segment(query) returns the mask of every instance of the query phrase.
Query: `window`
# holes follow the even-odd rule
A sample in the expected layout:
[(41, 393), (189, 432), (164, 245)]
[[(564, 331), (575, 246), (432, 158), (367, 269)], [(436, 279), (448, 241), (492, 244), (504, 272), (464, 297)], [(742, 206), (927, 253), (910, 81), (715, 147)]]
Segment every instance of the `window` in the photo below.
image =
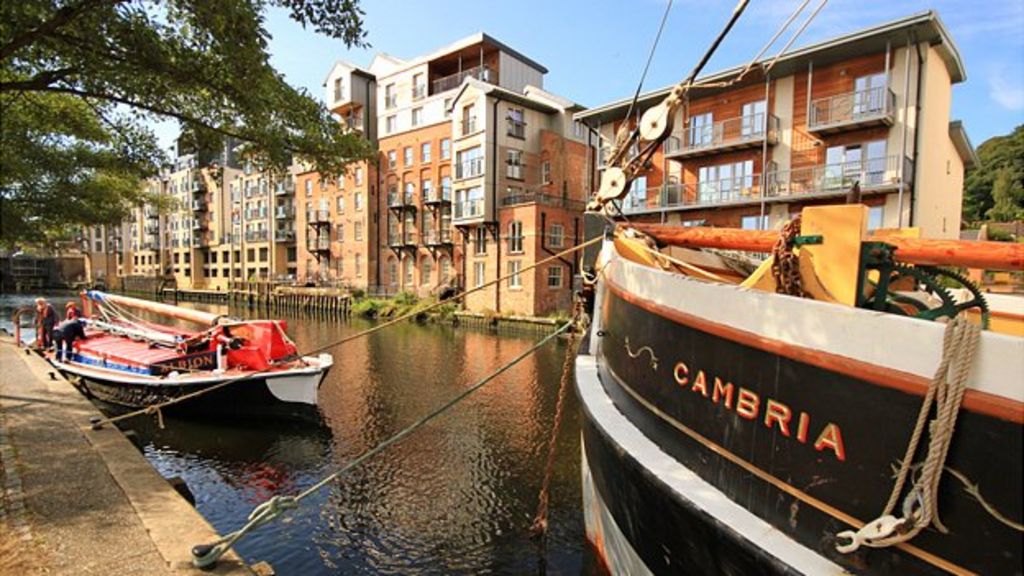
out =
[(550, 247), (555, 248), (562, 248), (564, 245), (564, 228), (562, 224), (551, 224), (549, 231), (548, 242)]
[(746, 138), (753, 137), (758, 137), (763, 135), (766, 127), (766, 100), (760, 100), (755, 102), (747, 103), (742, 106), (741, 133), (742, 137)]
[(450, 139), (446, 138), (441, 140), (440, 146), (441, 152), (441, 159), (446, 160), (451, 158), (451, 144)]
[(337, 274), (340, 278), (344, 273), (344, 259), (345, 258), (341, 257), (337, 259)]
[(415, 184), (412, 182), (406, 182), (404, 190), (404, 204), (413, 204), (415, 200)]
[(692, 148), (697, 147), (707, 146), (711, 144), (713, 140), (713, 114), (709, 112), (704, 114), (695, 115), (691, 117), (689, 125), (688, 142), (688, 146)]
[(424, 74), (418, 73), (413, 76), (412, 97), (413, 100), (420, 100), (426, 96), (426, 85), (424, 81)]
[(452, 98), (446, 98), (444, 101), (444, 118), (450, 118), (452, 113), (452, 102), (453, 104)]
[(312, 193), (312, 183), (313, 185), (312, 179), (309, 179), (305, 181), (305, 193), (306, 197), (311, 197)]
[(424, 200), (433, 200), (433, 194), (432, 181), (428, 179), (429, 180), (422, 180), (421, 185), (422, 195)]
[(356, 253), (354, 258), (355, 264), (355, 277), (362, 277), (362, 257), (360, 253)]
[(363, 184), (363, 167), (356, 167), (354, 175), (354, 181), (355, 185), (359, 186)]
[(441, 195), (444, 200), (451, 200), (451, 177), (446, 175), (441, 177)]
[[(325, 190), (328, 186), (328, 179), (322, 176), (321, 176), (319, 180), (319, 187), (321, 191)], [(263, 184), (262, 179), (260, 182), (260, 187), (262, 190)]]
[(431, 142), (425, 142), (421, 144), (421, 163), (431, 163)]
[(422, 261), (421, 268), (421, 285), (426, 286), (430, 284), (432, 272), (432, 261), (429, 257), (425, 257)]
[(412, 110), (411, 120), (411, 124), (413, 127), (420, 126), (423, 122), (423, 107), (419, 107)]
[(853, 112), (854, 116), (866, 114), (876, 114), (884, 111), (886, 100), (886, 83), (887, 79), (884, 72), (855, 78)]
[(474, 218), (483, 216), (484, 210), (484, 204), (483, 189), (480, 185), (471, 188), (456, 190), (454, 205), (456, 219), (465, 218)]
[(397, 131), (397, 117), (394, 115), (390, 115), (386, 117), (385, 130), (386, 133), (393, 133)]
[(343, 78), (338, 77), (334, 81), (334, 101), (340, 101), (344, 99), (343, 82)]
[(706, 166), (698, 168), (698, 200), (702, 203), (710, 203), (727, 202), (757, 195), (757, 191), (754, 187), (753, 160), (745, 161), (714, 166)]
[(413, 151), (412, 147), (405, 147), (403, 151), (403, 162), (405, 167), (410, 167), (413, 163)]
[(362, 192), (355, 192), (353, 196), (354, 200), (354, 204), (355, 210), (360, 211), (363, 209)]
[(392, 286), (397, 286), (398, 282), (398, 268), (397, 261), (394, 257), (390, 257), (388, 261), (388, 268), (390, 284)]
[(763, 216), (744, 216), (741, 220), (741, 228), (748, 230), (762, 230), (768, 228), (768, 215)]
[(542, 164), (542, 184), (549, 184), (552, 182), (551, 173), (551, 165), (550, 161), (544, 161)]
[(363, 241), (363, 222), (354, 222), (354, 239), (357, 241)]
[(486, 254), (487, 242), (487, 229), (482, 227), (475, 228), (475, 232), (474, 255), (482, 255)]
[(507, 156), (506, 177), (519, 180), (523, 179), (522, 151), (513, 149), (507, 149)]
[(563, 282), (563, 268), (559, 265), (555, 265), (548, 268), (548, 273), (547, 284), (549, 288), (554, 289), (562, 288)]
[(884, 227), (884, 205), (879, 205), (869, 207), (869, 213), (867, 226), (868, 230), (876, 230)]
[(854, 145), (829, 147), (826, 151), (826, 164), (821, 185), (825, 189), (847, 189), (857, 180), (862, 187), (876, 186), (885, 182), (887, 165), (886, 150), (886, 143), (883, 139)]
[(573, 134), (575, 138), (583, 138), (586, 134), (586, 130), (583, 122), (577, 120), (573, 122)]
[(395, 169), (397, 166), (397, 153), (394, 149), (387, 152), (388, 160), (388, 165), (390, 169)]
[(471, 103), (471, 105), (465, 106), (462, 111), (461, 134), (464, 135), (470, 134), (476, 131), (476, 119), (474, 107)]
[(336, 239), (340, 242), (344, 242), (344, 224), (339, 222), (336, 226)]
[(345, 210), (345, 197), (340, 195), (336, 199), (336, 207), (338, 213), (343, 213)]
[(397, 104), (397, 95), (395, 91), (395, 87), (394, 82), (385, 86), (385, 109), (389, 109), (394, 108)]
[(507, 263), (508, 284), (509, 288), (521, 288), (522, 284), (521, 277), (519, 273), (521, 269), (521, 261), (517, 260), (512, 260)]
[(413, 273), (414, 271), (413, 260), (411, 257), (403, 260), (403, 287), (413, 287)]
[(523, 253), (523, 227), (521, 221), (513, 221), (509, 223), (508, 232), (508, 251), (511, 253)]
[(510, 108), (507, 113), (507, 133), (509, 136), (521, 139), (525, 138), (525, 119), (523, 109), (519, 108)]
[(456, 179), (462, 179), (480, 176), (483, 172), (483, 152), (480, 146), (475, 147), (457, 152), (456, 157)]
[(484, 262), (474, 262), (474, 276), (473, 280), (474, 282), (473, 286), (478, 287), (482, 286), (486, 282), (485, 277), (486, 267)]
[(439, 284), (447, 282), (449, 279), (451, 267), (451, 262), (446, 256), (442, 256), (439, 261)]

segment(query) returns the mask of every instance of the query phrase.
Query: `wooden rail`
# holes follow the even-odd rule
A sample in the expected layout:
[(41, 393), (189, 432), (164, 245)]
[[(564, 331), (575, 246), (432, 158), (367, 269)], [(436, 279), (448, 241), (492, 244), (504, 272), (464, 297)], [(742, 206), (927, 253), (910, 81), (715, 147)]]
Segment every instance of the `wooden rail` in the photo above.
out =
[[(947, 266), (993, 270), (1024, 271), (1024, 244), (1005, 242), (916, 239), (888, 236), (880, 240), (897, 247), (894, 256), (897, 261), (910, 264)], [(779, 232), (703, 227), (684, 227), (669, 225), (633, 223), (631, 227), (651, 236), (661, 243), (692, 248), (713, 248), (757, 252), (770, 252), (779, 236)]]

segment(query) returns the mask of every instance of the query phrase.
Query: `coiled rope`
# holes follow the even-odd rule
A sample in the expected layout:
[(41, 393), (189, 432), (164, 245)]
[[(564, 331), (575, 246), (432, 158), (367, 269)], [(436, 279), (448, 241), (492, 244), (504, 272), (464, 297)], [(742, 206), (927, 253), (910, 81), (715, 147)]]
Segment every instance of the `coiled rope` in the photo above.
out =
[[(882, 548), (908, 541), (930, 525), (943, 533), (949, 532), (938, 515), (938, 488), (970, 371), (980, 338), (981, 327), (972, 323), (962, 315), (954, 318), (947, 324), (944, 335), (942, 359), (927, 391), (889, 499), (881, 515), (857, 531), (843, 531), (836, 536), (848, 539), (850, 543), (837, 545), (837, 550), (842, 553), (850, 553), (862, 546)], [(917, 467), (912, 462), (927, 424), (929, 441), (924, 462), (920, 466), (920, 473), (907, 495), (902, 499), (902, 516), (897, 518), (892, 513), (896, 507), (911, 471)], [(934, 419), (927, 421), (934, 404), (935, 410)]]
[(270, 522), (286, 511), (297, 507), (304, 499), (387, 448), (400, 441), (428, 423), (438, 417), (536, 351), (576, 325), (578, 318), (574, 318), (537, 342), (532, 346), (495, 371), (431, 412), (364, 453), (302, 492), (294, 496), (275, 496), (255, 507), (248, 517), (248, 522), (241, 528), (210, 544), (198, 545), (192, 548), (193, 563), (196, 567), (203, 568), (210, 567), (240, 539), (250, 532)]
[[(316, 354), (366, 336), (435, 309), (450, 302), (461, 300), (471, 294), (483, 290), (538, 267), (559, 260), (565, 256), (604, 240), (603, 236), (599, 236), (524, 267), (514, 273), (507, 274), (455, 295), (447, 300), (442, 300), (379, 324), (355, 334), (341, 338), (306, 352), (302, 356)], [(92, 430), (98, 430), (104, 425), (132, 418), (140, 415), (157, 413), (162, 409), (198, 397), (241, 381), (250, 379), (254, 377), (273, 373), (273, 368), (265, 370), (253, 372), (231, 378), (217, 384), (152, 405), (116, 416), (104, 418), (92, 422)]]

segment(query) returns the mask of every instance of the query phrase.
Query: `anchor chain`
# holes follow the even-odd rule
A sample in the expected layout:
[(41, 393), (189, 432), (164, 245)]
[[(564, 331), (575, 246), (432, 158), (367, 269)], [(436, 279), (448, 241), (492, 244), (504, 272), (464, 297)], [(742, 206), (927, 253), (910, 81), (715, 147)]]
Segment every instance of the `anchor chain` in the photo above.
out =
[(800, 235), (802, 216), (798, 215), (784, 225), (772, 250), (773, 260), (771, 267), (772, 276), (776, 284), (776, 292), (782, 294), (801, 297), (808, 297), (802, 285), (802, 280), (799, 267), (799, 258), (793, 251), (796, 239)]

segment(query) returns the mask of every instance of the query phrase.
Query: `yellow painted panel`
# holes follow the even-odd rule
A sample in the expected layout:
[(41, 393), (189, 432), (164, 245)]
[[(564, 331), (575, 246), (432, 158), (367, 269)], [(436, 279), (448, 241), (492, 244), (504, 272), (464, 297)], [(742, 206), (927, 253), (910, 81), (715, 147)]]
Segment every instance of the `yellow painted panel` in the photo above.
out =
[(807, 236), (820, 235), (824, 238), (821, 244), (804, 246), (802, 250), (807, 250), (811, 255), (817, 278), (822, 286), (837, 302), (853, 306), (856, 302), (858, 290), (857, 284), (861, 243), (866, 234), (867, 229), (868, 207), (859, 204), (812, 207), (803, 208), (802, 215), (801, 235)]

